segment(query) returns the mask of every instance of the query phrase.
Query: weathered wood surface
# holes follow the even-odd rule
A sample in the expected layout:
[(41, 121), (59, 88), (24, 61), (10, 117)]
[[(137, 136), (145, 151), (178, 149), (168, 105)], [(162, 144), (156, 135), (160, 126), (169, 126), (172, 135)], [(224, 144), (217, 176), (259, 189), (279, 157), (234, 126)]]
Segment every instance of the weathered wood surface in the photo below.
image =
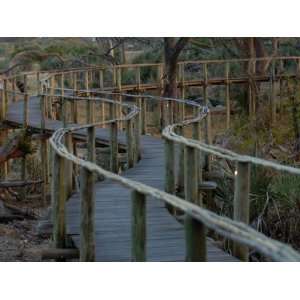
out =
[[(41, 129), (41, 119), (40, 102), (37, 97), (31, 97), (29, 103), (28, 102), (29, 112), (28, 128), (34, 132), (40, 133)], [(20, 102), (10, 103), (8, 111), (6, 117), (5, 123), (12, 127), (22, 127), (23, 119), (23, 101), (18, 101)], [(101, 144), (109, 145), (109, 137), (110, 139), (109, 131), (106, 129), (98, 128), (96, 132), (96, 142)], [(50, 134), (59, 128), (63, 127), (63, 122), (57, 120), (45, 119), (45, 132)], [(80, 139), (84, 141), (86, 140), (86, 130), (80, 130), (72, 135), (74, 136), (72, 137)], [(125, 147), (126, 141), (125, 133), (120, 132), (118, 138), (121, 146)], [(70, 126), (73, 124), (69, 124)]]
[[(96, 261), (131, 261), (131, 240), (132, 212), (131, 191), (110, 180), (95, 183), (95, 231)], [(184, 261), (186, 257), (184, 231), (183, 225), (170, 215), (163, 203), (155, 199), (147, 198), (146, 203), (146, 219), (147, 225), (146, 248), (146, 261)], [(164, 189), (165, 168), (163, 140), (149, 136), (142, 136), (140, 140), (142, 151), (142, 158), (136, 166), (123, 172), (122, 176), (136, 180), (160, 189)], [(80, 212), (81, 206), (79, 193), (74, 193), (67, 203), (66, 214), (67, 232), (73, 239), (78, 249), (80, 244)], [(207, 261), (236, 261), (236, 259), (219, 249), (208, 238), (207, 243)], [(32, 97), (29, 102), (29, 126), (33, 128), (40, 128), (40, 117), (39, 102), (37, 98)], [(22, 124), (22, 102), (11, 104), (7, 116), (7, 123), (14, 124)], [(61, 126), (63, 122), (46, 120), (45, 129), (50, 132)], [(104, 141), (109, 139), (109, 129), (96, 129), (96, 136)], [(118, 142), (126, 144), (125, 132), (118, 132)]]

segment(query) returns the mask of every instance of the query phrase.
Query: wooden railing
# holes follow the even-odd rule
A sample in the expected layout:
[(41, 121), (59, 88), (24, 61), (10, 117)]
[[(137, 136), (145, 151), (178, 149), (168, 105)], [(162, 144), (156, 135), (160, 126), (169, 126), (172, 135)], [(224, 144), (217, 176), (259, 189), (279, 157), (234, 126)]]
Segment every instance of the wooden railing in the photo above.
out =
[[(28, 127), (28, 101), (30, 97), (27, 87), (27, 78), (35, 75), (42, 113), (40, 129), (42, 134), (45, 130), (48, 118), (55, 118), (53, 108), (59, 104), (60, 117), (63, 122), (63, 127), (56, 130), (49, 141), (53, 150), (52, 173), (52, 198), (54, 221), (54, 242), (56, 248), (64, 248), (66, 239), (65, 202), (72, 188), (73, 164), (81, 168), (81, 180), (80, 191), (82, 202), (80, 260), (92, 262), (95, 258), (94, 227), (94, 174), (98, 174), (122, 184), (132, 190), (133, 211), (132, 220), (132, 260), (137, 261), (146, 261), (146, 220), (145, 201), (149, 195), (185, 212), (186, 252), (188, 261), (206, 261), (206, 228), (210, 228), (222, 236), (234, 241), (234, 254), (241, 260), (248, 261), (248, 248), (251, 248), (276, 261), (300, 261), (300, 254), (287, 245), (266, 237), (248, 226), (249, 216), (250, 166), (254, 164), (273, 168), (280, 171), (300, 175), (299, 169), (269, 161), (239, 154), (212, 145), (211, 124), (211, 113), (208, 107), (191, 101), (140, 94), (135, 95), (122, 92), (126, 90), (140, 92), (153, 89), (152, 84), (144, 84), (141, 80), (141, 68), (146, 67), (155, 67), (158, 75), (155, 88), (162, 89), (163, 65), (159, 64), (134, 65), (116, 66), (108, 70), (112, 80), (108, 80), (113, 86), (104, 86), (106, 69), (102, 67), (54, 72), (50, 74), (30, 73), (24, 75), (24, 93), (17, 92), (15, 87), (16, 77), (7, 78), (3, 81), (1, 109), (1, 121), (5, 120), (9, 100), (15, 101), (20, 95), (24, 103), (23, 120), (23, 128)], [(165, 192), (118, 175), (118, 130), (126, 129), (127, 168), (133, 167), (140, 157), (140, 135), (147, 133), (147, 106), (153, 102), (157, 103), (162, 135), (165, 141), (165, 157), (166, 165)], [(230, 92), (229, 87), (233, 82), (248, 83), (249, 94), (254, 93), (253, 81), (272, 81), (271, 90), (275, 81), (298, 77), (297, 71), (291, 74), (274, 74), (275, 62), (290, 61), (299, 63), (299, 58), (263, 58), (256, 61), (266, 61), (274, 69), (270, 75), (248, 75), (244, 77), (230, 77), (230, 65), (237, 62), (251, 64), (254, 60), (246, 60), (186, 62), (179, 63), (180, 77), (177, 84), (183, 96), (187, 87), (196, 85), (203, 87), (204, 103), (208, 103), (208, 86), (223, 83), (226, 89), (226, 124), (230, 126)], [(234, 199), (234, 220), (220, 216), (204, 208), (198, 196), (199, 185), (202, 181), (202, 168), (209, 169), (212, 156), (236, 162), (236, 169)], [(110, 171), (104, 169), (95, 164), (95, 131), (96, 127), (110, 127)], [(72, 136), (83, 130), (87, 130), (87, 160), (82, 159), (72, 152)], [(194, 79), (186, 82), (184, 65), (203, 65), (204, 78), (200, 80)], [(226, 75), (222, 78), (209, 78), (207, 68), (211, 64), (224, 64)], [(135, 69), (135, 83), (130, 86), (122, 84), (122, 69)], [(85, 125), (79, 125), (78, 106), (80, 102), (86, 103), (86, 116)], [(94, 117), (94, 103), (101, 103), (101, 120), (97, 123)], [(45, 145), (41, 153), (46, 170), (47, 160), (46, 141), (42, 140)], [(184, 188), (184, 199), (175, 195), (175, 186)], [(184, 127), (192, 127), (192, 138), (185, 137)], [(49, 181), (47, 171), (43, 175), (45, 182)], [(176, 154), (175, 145), (179, 145), (180, 151)], [(8, 87), (8, 81), (12, 82), (12, 88)], [(200, 139), (200, 135), (204, 135), (204, 143)], [(181, 164), (179, 168), (175, 168), (176, 163)], [(276, 115), (276, 109), (272, 108), (272, 112)], [(70, 113), (72, 120), (66, 118)], [(175, 174), (175, 169), (179, 170), (179, 174)], [(251, 102), (251, 110), (255, 106)], [(176, 159), (177, 154), (182, 158)], [(97, 81), (96, 87), (92, 85)], [(123, 115), (124, 108), (127, 112)]]

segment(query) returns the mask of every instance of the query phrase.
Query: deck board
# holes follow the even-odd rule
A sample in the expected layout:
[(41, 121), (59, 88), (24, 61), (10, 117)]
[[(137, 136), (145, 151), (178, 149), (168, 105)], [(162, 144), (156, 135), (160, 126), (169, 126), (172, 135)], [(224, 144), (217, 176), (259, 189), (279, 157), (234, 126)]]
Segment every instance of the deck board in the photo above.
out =
[[(131, 261), (131, 203), (130, 190), (110, 180), (95, 183), (95, 215), (96, 261)], [(185, 242), (183, 225), (170, 215), (161, 201), (149, 197), (146, 202), (147, 218), (147, 243), (146, 252), (148, 261), (185, 261)], [(161, 190), (164, 190), (164, 149), (162, 140), (148, 135), (141, 136), (142, 158), (134, 168), (124, 171), (121, 176), (138, 181)], [(80, 197), (75, 192), (70, 198), (67, 204), (67, 231), (79, 249), (80, 237)], [(41, 120), (40, 115), (39, 100), (35, 97), (31, 97), (29, 101), (29, 126), (35, 130), (40, 129)], [(209, 238), (207, 242), (208, 250), (208, 261), (237, 261), (235, 258), (216, 247)], [(7, 123), (19, 126), (22, 122), (23, 102), (18, 102), (10, 105), (7, 114)], [(54, 120), (46, 120), (46, 130), (50, 133), (62, 126), (62, 122)], [(101, 128), (96, 130), (97, 139), (108, 142), (109, 130)], [(125, 145), (125, 132), (118, 132), (118, 142)], [(85, 136), (85, 132), (81, 130), (80, 135)]]

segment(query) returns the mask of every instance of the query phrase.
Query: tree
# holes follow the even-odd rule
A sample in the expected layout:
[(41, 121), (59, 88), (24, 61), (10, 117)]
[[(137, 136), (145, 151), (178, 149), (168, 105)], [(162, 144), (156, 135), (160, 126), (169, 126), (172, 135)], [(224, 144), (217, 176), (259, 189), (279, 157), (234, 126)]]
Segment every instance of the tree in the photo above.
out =
[(164, 97), (168, 97), (177, 98), (177, 89), (176, 76), (177, 64), (179, 56), (181, 52), (187, 44), (191, 38), (182, 37), (180, 38), (168, 37), (164, 39), (164, 58), (165, 64), (164, 85), (164, 89), (163, 93)]

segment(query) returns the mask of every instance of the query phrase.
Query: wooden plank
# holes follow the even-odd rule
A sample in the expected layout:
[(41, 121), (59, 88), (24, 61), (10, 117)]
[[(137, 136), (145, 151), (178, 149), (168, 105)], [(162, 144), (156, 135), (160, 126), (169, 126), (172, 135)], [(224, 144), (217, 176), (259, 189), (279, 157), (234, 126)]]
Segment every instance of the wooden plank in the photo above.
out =
[[(95, 183), (95, 259), (98, 261), (131, 261), (131, 196), (130, 191), (116, 183), (108, 180)], [(147, 261), (183, 261), (185, 257), (184, 227), (170, 215), (166, 209), (163, 202), (154, 199), (150, 197), (146, 202), (147, 218), (146, 222), (147, 228), (147, 244), (145, 250), (147, 253)], [(142, 136), (140, 140), (142, 159), (134, 168), (125, 171), (122, 175), (144, 183), (160, 189), (164, 189), (165, 165), (163, 140), (149, 136)], [(79, 236), (80, 230), (80, 218), (81, 204), (79, 195), (75, 192), (67, 203), (67, 223), (62, 217), (60, 220), (60, 232), (63, 237), (64, 227), (67, 224), (68, 231), (72, 236), (75, 243), (79, 248), (80, 242)], [(209, 261), (235, 261), (235, 259), (212, 244), (207, 242), (207, 257)], [(41, 128), (41, 123), (39, 103), (33, 96), (29, 102), (30, 114), (29, 123), (32, 128)], [(22, 115), (21, 111), (12, 106), (9, 112), (9, 117), (22, 124)], [(98, 128), (96, 131), (96, 136), (104, 141), (108, 141), (110, 137), (109, 129)], [(62, 122), (45, 120), (46, 131), (50, 132), (62, 126)], [(118, 130), (118, 143), (126, 143), (126, 135)], [(82, 137), (86, 136), (86, 131), (81, 131)], [(52, 175), (58, 181), (57, 172)], [(122, 243), (117, 243), (119, 237)], [(59, 169), (53, 169), (54, 172)]]
[[(186, 213), (184, 223), (185, 223), (186, 243), (186, 261), (207, 261), (206, 246), (206, 230), (204, 224), (194, 219)], [(185, 146), (185, 159), (184, 163), (185, 177), (185, 199), (190, 202), (197, 204), (198, 200), (198, 178), (197, 155), (197, 151), (194, 147)]]
[[(249, 204), (250, 181), (250, 164), (247, 162), (238, 162), (235, 177), (234, 203), (234, 220), (242, 222), (249, 224), (249, 208), (250, 202)], [(235, 256), (244, 261), (248, 261), (249, 257), (249, 252), (247, 246), (239, 245), (238, 243), (234, 243), (233, 251)]]
[(145, 202), (147, 197), (143, 194), (133, 190), (132, 195), (132, 249), (132, 260), (135, 261), (141, 262), (146, 260), (146, 204)]

